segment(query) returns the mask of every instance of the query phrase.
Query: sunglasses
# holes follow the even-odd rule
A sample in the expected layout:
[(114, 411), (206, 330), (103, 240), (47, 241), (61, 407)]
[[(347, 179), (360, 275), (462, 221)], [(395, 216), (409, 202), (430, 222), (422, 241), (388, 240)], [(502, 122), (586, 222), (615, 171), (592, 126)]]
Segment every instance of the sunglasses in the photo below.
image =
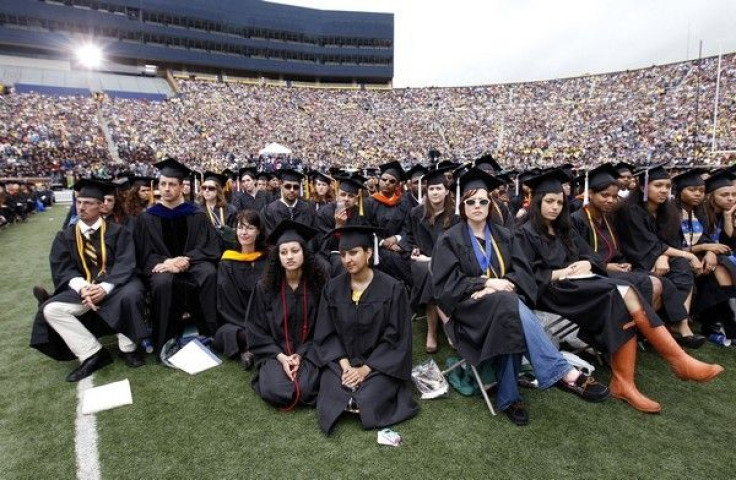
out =
[(481, 206), (485, 206), (489, 205), (490, 201), (487, 199), (482, 199), (478, 200), (474, 199), (468, 199), (464, 201), (465, 205), (471, 207), (475, 206), (477, 204)]
[(294, 190), (299, 190), (300, 186), (297, 184), (283, 184), (282, 187), (283, 188), (287, 190), (293, 191)]
[(392, 178), (381, 178), (380, 180), (383, 182), (391, 184), (396, 184), (397, 182), (397, 180)]
[(201, 190), (206, 191), (216, 191), (216, 187), (214, 186), (209, 186), (203, 185), (202, 187), (201, 185)]

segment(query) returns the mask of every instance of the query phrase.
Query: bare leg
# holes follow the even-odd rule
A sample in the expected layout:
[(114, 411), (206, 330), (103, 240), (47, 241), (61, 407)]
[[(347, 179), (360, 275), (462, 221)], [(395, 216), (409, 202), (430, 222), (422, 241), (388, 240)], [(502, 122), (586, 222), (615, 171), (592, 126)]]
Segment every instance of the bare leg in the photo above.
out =
[(721, 287), (733, 286), (733, 280), (729, 272), (724, 266), (718, 265), (714, 272), (715, 277), (718, 283)]
[(435, 304), (429, 304), (426, 306), (427, 328), (426, 349), (427, 353), (436, 353), (438, 343), (437, 338), (438, 310)]
[(652, 305), (655, 311), (657, 311), (662, 308), (662, 284), (658, 277), (650, 276), (650, 281), (652, 284)]

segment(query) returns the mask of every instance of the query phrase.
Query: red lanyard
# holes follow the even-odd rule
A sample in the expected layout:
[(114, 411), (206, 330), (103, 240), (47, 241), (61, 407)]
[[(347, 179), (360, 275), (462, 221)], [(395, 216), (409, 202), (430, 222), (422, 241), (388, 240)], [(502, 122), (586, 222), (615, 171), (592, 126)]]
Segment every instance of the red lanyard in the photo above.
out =
[[(285, 288), (286, 282), (284, 279), (281, 286), (281, 293), (283, 314), (284, 336), (285, 336), (286, 350), (287, 355), (292, 356), (292, 347), (288, 329), (288, 315)], [(308, 330), (308, 319), (307, 302), (308, 288), (306, 282), (304, 283), (303, 300), (303, 318), (301, 342), (303, 343), (306, 341)], [(300, 391), (297, 376), (293, 380), (294, 391), (292, 403), (288, 406), (281, 409), (283, 411), (290, 411), (297, 405), (300, 399)]]

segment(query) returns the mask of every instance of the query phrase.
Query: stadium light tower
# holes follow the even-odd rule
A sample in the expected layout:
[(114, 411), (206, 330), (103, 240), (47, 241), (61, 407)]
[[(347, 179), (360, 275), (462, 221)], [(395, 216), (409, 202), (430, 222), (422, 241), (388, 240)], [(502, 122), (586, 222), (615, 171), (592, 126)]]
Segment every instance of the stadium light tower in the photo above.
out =
[(85, 43), (76, 48), (75, 54), (79, 64), (88, 69), (97, 69), (103, 65), (104, 55), (101, 47), (92, 43)]

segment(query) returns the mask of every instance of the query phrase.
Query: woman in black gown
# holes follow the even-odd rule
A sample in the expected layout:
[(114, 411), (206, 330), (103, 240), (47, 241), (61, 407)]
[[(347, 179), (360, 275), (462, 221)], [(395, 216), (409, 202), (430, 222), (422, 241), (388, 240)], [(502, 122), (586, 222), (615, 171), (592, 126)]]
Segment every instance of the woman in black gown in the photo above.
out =
[(252, 380), (252, 385), (257, 394), (268, 402), (287, 411), (298, 405), (313, 405), (317, 396), (319, 377), (313, 346), (315, 321), (325, 276), (313, 254), (305, 245), (316, 234), (316, 230), (302, 224), (285, 219), (274, 230), (268, 238), (268, 243), (276, 246), (270, 252), (264, 276), (253, 294), (248, 311), (246, 324), (249, 348), (255, 356), (257, 370)]
[(315, 336), (315, 345), (322, 373), (317, 404), (319, 426), (326, 433), (330, 433), (338, 419), (346, 411), (358, 412), (364, 429), (388, 426), (413, 417), (418, 411), (418, 406), (412, 398), (409, 383), (411, 368), (412, 336), (409, 303), (403, 283), (373, 268), (370, 260), (378, 253), (374, 233), (377, 229), (366, 226), (346, 226), (335, 230), (340, 237), (338, 247), (346, 272), (330, 280), (324, 290), (320, 305)]
[(516, 425), (525, 425), (528, 421), (528, 415), (517, 387), (517, 379), (523, 353), (527, 355), (534, 368), (541, 388), (548, 388), (555, 384), (588, 400), (597, 401), (605, 399), (609, 394), (606, 388), (571, 367), (549, 340), (538, 321), (525, 302), (533, 302), (536, 295), (536, 283), (522, 251), (515, 245), (511, 231), (491, 221), (491, 193), (499, 181), (479, 169), (472, 169), (459, 179), (461, 195), (460, 206), (461, 221), (440, 235), (433, 253), (432, 277), (441, 315), (446, 324), (445, 331), (463, 357), (474, 366), (486, 361), (492, 361), (498, 382), (497, 405)]
[(445, 173), (450, 169), (445, 168), (432, 171), (422, 177), (421, 182), (426, 188), (426, 195), (424, 201), (411, 210), (408, 218), (407, 243), (412, 250), (410, 259), (413, 282), (410, 304), (414, 310), (420, 307), (425, 307), (427, 320), (426, 352), (432, 354), (437, 352), (437, 334), (438, 316), (435, 296), (433, 292), (430, 267), (431, 257), (437, 239), (440, 234), (458, 222), (459, 217), (453, 213), (454, 205)]
[(247, 370), (253, 365), (253, 355), (248, 349), (245, 320), (247, 308), (253, 292), (261, 278), (266, 264), (267, 255), (262, 224), (258, 212), (254, 210), (244, 210), (238, 213), (236, 223), (236, 232), (240, 250), (226, 250), (223, 254), (218, 268), (217, 281), (217, 306), (219, 326), (214, 336), (213, 346), (230, 358), (238, 356), (241, 366)]
[(533, 193), (528, 221), (515, 233), (532, 265), (538, 285), (537, 303), (540, 308), (559, 314), (580, 326), (580, 338), (611, 356), (612, 379), (609, 386), (613, 396), (629, 403), (633, 408), (648, 413), (659, 413), (661, 405), (639, 393), (634, 381), (637, 344), (636, 331), (641, 332), (681, 379), (707, 382), (723, 371), (722, 366), (705, 364), (687, 355), (675, 341), (651, 307), (640, 298), (640, 294), (625, 280), (607, 278), (605, 268), (592, 251), (571, 226), (567, 203), (561, 184), (569, 178), (562, 171), (555, 169), (528, 181)]

